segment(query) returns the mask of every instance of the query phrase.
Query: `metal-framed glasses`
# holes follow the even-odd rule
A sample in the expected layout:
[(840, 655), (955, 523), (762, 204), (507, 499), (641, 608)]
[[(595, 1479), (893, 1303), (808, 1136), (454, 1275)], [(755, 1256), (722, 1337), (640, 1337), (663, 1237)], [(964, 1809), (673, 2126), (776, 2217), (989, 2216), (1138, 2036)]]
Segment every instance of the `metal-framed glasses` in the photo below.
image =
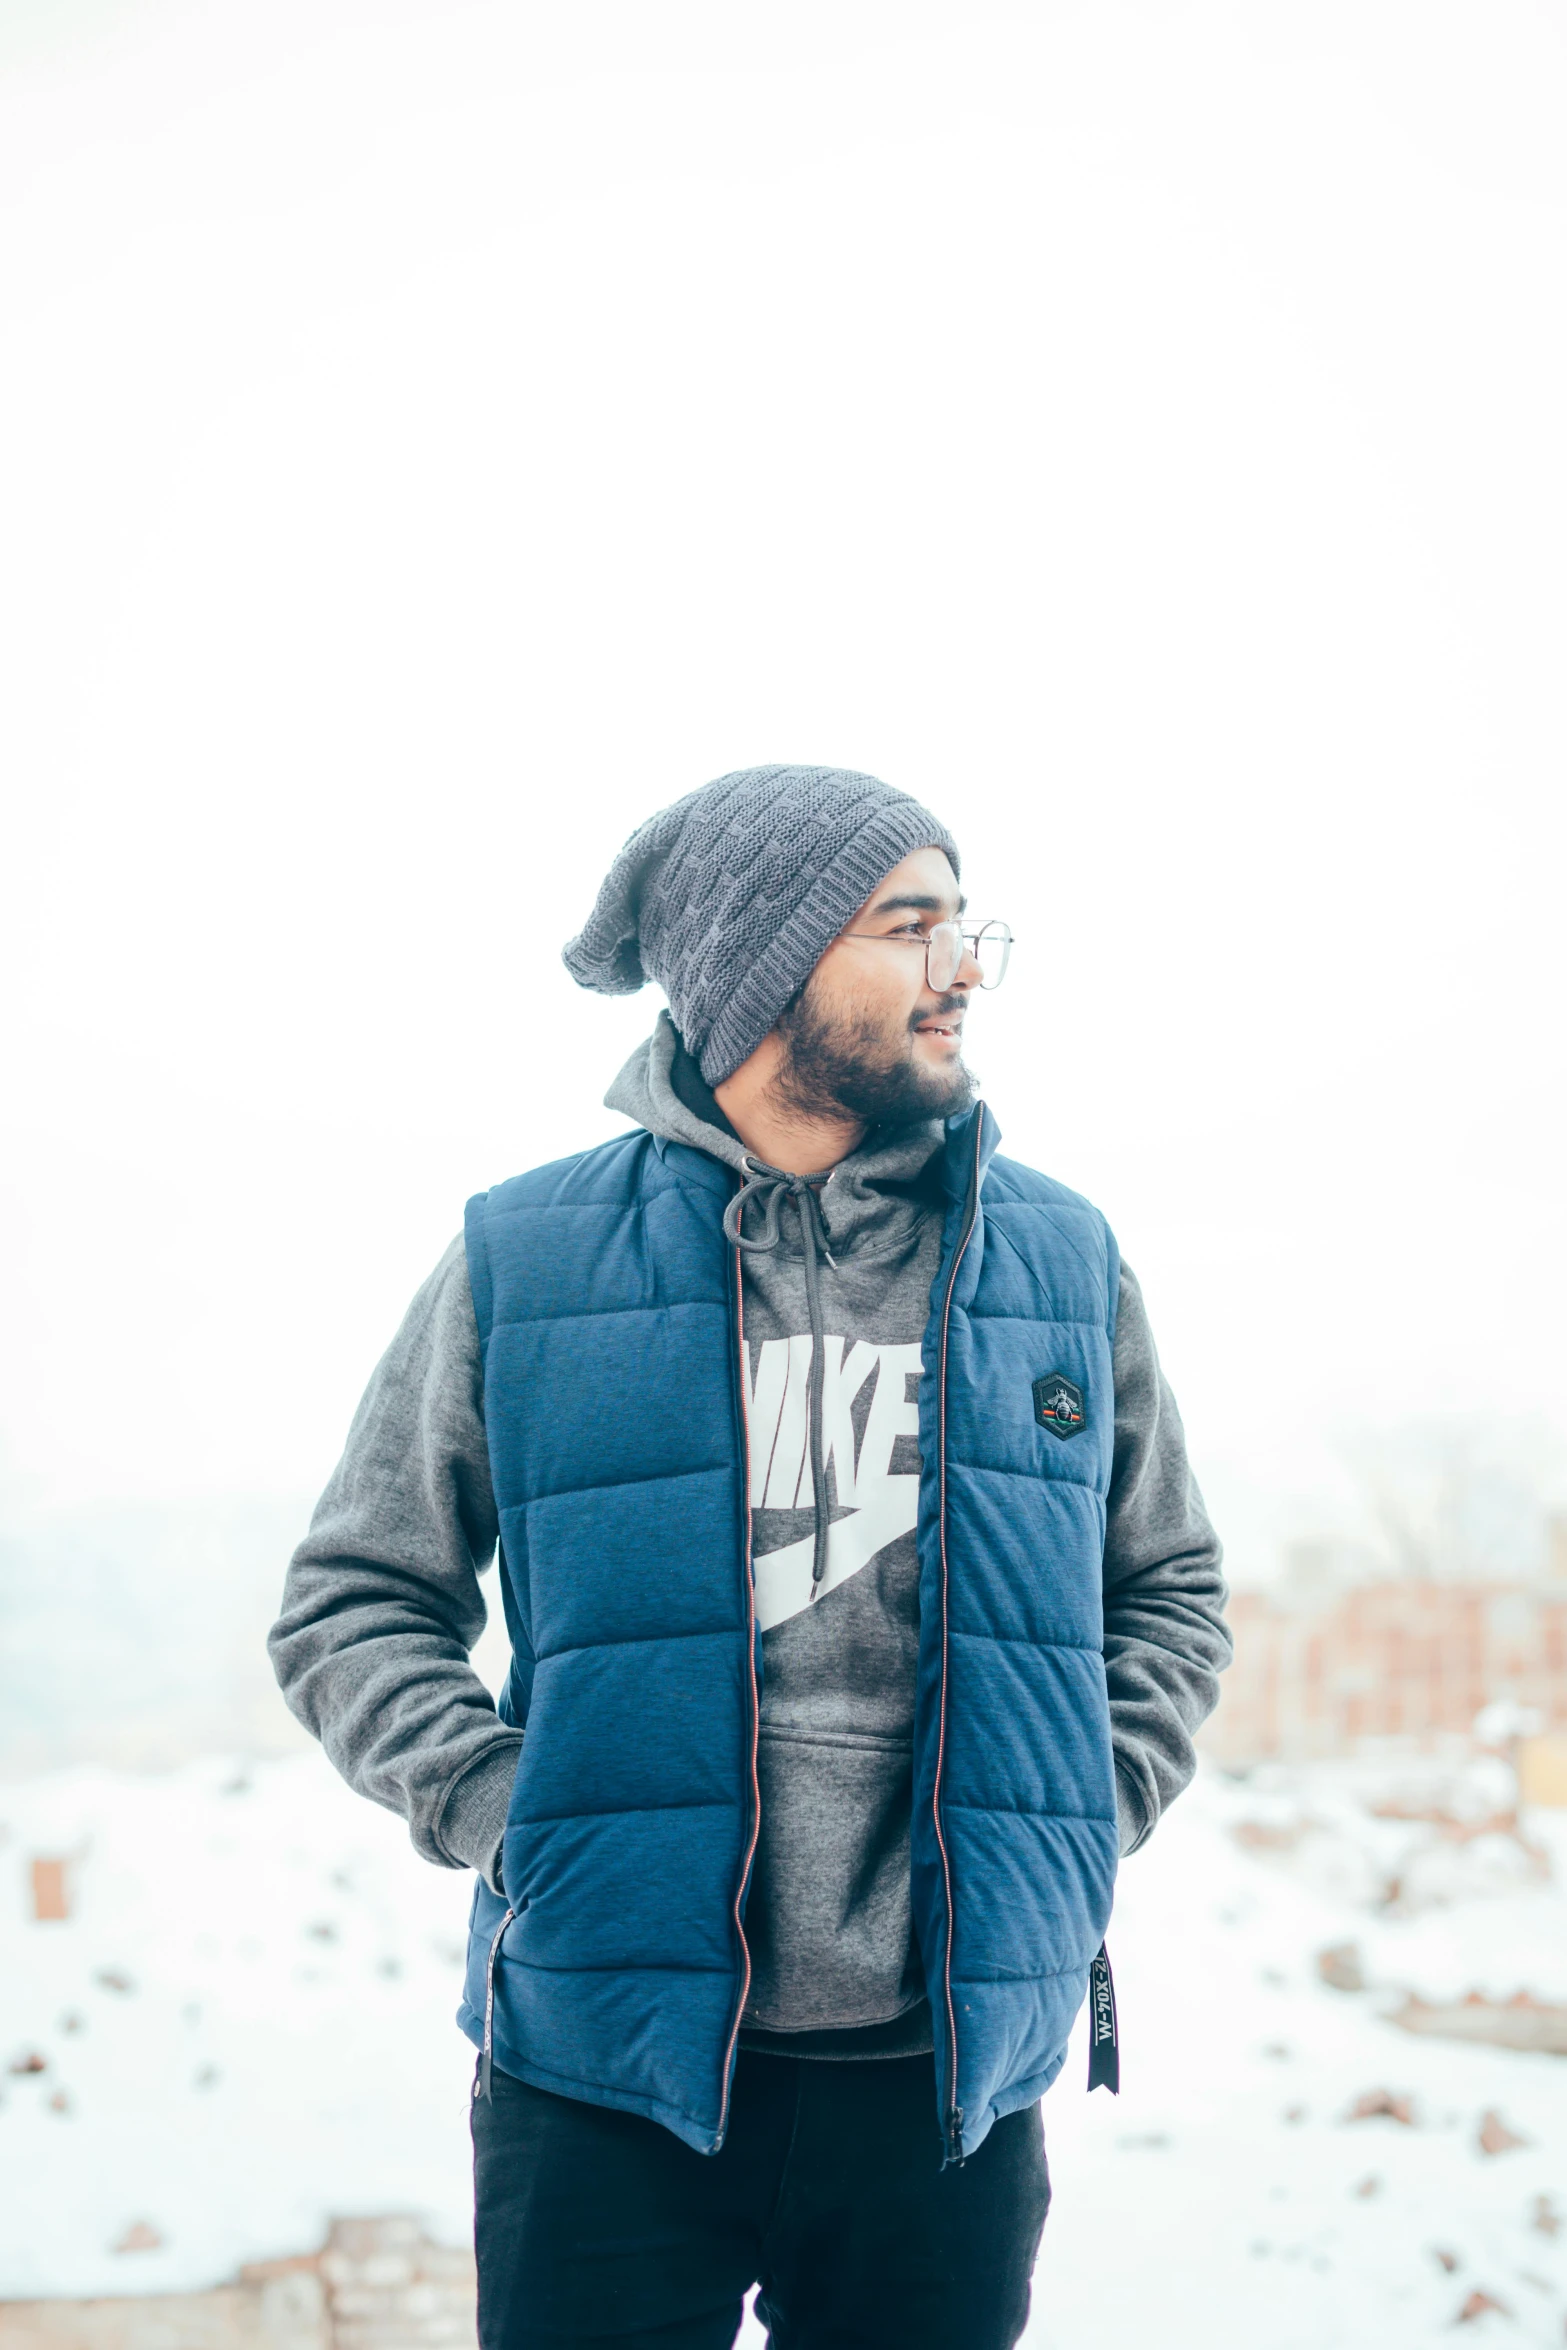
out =
[(927, 982), (933, 992), (944, 993), (950, 990), (967, 953), (981, 966), (981, 987), (990, 991), (1000, 986), (1006, 974), (1013, 938), (1009, 926), (1000, 920), (974, 921), (940, 921), (922, 935), (845, 932), (841, 935), (877, 942), (918, 946), (925, 952)]

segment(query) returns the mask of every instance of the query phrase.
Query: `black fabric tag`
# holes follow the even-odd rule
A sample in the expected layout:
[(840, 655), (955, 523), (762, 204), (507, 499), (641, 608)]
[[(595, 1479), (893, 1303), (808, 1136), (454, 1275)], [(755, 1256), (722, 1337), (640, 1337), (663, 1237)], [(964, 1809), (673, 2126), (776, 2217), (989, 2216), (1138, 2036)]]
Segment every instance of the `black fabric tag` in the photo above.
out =
[(1119, 2055), (1114, 1985), (1106, 1946), (1102, 1944), (1092, 1964), (1089, 1987), (1091, 2038), (1088, 2091), (1104, 2086), (1114, 2094), (1119, 2094)]

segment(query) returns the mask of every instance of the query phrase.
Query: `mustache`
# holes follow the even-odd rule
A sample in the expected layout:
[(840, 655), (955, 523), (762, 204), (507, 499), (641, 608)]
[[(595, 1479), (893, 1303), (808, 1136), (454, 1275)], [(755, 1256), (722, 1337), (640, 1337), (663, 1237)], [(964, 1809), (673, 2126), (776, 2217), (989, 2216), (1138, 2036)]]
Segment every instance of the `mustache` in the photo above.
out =
[(911, 1033), (927, 1021), (949, 1018), (966, 1012), (966, 997), (960, 994), (949, 994), (944, 996), (931, 1008), (917, 1011), (910, 1016), (908, 1026)]

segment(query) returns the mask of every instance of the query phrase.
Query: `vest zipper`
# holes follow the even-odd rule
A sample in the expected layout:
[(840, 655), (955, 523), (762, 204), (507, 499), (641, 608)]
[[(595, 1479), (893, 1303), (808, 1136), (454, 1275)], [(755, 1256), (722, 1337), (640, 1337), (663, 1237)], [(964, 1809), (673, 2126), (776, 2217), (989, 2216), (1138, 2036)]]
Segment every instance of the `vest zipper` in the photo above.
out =
[(475, 2096), (492, 2102), (493, 2026), (495, 1983), (495, 1970), (501, 1941), (514, 1916), (513, 1910), (508, 1907), (492, 1939), (487, 1956), (483, 2044)]
[(759, 1835), (760, 1807), (758, 1764), (759, 1700), (755, 1663), (755, 1596), (751, 1517), (749, 1425), (744, 1403), (743, 1372), (745, 1347), (742, 1254), (738, 1244), (733, 1251), (737, 1347), (736, 1372), (742, 1383), (736, 1400), (742, 1437), (744, 1543), (743, 1552), (746, 1611), (746, 1658), (749, 1699), (749, 1820), (748, 1835), (733, 1899), (733, 1918), (742, 1964), (741, 1986), (724, 2055), (719, 2123), (712, 2152), (720, 2151), (726, 2134), (732, 2084), (732, 2065), (751, 1978), (751, 1961), (743, 1928), (742, 1899)]
[(946, 1424), (948, 1337), (950, 1310), (960, 1267), (978, 1217), (979, 1167), (983, 1133), (983, 1105), (975, 1111), (975, 1146), (964, 1225), (954, 1257), (943, 1304), (938, 1371), (938, 1522), (941, 1577), (941, 1689), (938, 1723), (938, 1747), (932, 1795), (933, 1822), (942, 1864), (947, 1914), (947, 1932), (944, 1959), (944, 1991), (948, 2045), (948, 2103), (944, 2135), (948, 2161), (960, 2165), (964, 2159), (962, 2149), (963, 2109), (957, 2104), (958, 2074), (957, 2031), (952, 1986), (952, 1953), (954, 1913), (950, 1859), (942, 1824), (941, 1797), (944, 1767), (948, 1672), (948, 1602)]

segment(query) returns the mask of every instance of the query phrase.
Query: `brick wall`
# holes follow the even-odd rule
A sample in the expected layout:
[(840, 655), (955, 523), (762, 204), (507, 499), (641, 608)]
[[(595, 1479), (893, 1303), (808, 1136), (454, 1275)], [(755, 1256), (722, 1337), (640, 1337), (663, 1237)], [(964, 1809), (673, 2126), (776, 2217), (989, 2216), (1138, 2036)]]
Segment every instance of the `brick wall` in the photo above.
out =
[(1548, 1729), (1567, 1729), (1567, 1583), (1521, 1586), (1386, 1582), (1337, 1591), (1238, 1592), (1230, 1605), (1237, 1656), (1222, 1685), (1221, 1703), (1199, 1743), (1222, 1763), (1240, 1765), (1264, 1759), (1301, 1760), (1347, 1753), (1363, 1739), (1468, 1733), (1482, 1707), (1502, 1698), (1536, 1710)]
[(474, 2266), (471, 2253), (432, 2244), (413, 2218), (386, 2217), (335, 2221), (320, 2252), (246, 2266), (235, 2282), (204, 2293), (0, 2302), (0, 2350), (470, 2350), (476, 2339)]

